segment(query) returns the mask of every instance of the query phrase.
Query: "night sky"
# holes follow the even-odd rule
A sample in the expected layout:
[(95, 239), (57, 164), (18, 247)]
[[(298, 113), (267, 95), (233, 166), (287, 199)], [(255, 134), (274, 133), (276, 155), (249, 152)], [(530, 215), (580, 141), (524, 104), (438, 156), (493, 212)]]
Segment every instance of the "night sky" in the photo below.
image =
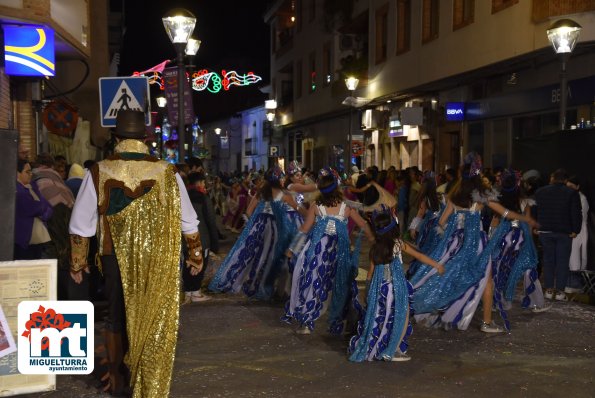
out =
[(264, 79), (259, 84), (243, 87), (232, 87), (229, 91), (216, 94), (193, 91), (194, 109), (202, 122), (220, 118), (259, 104), (265, 99), (257, 88), (269, 83), (269, 28), (264, 22), (263, 16), (267, 8), (268, 0), (236, 1), (212, 0), (143, 1), (139, 0), (124, 0), (127, 29), (123, 41), (119, 74), (124, 76), (152, 67), (167, 59), (175, 60), (176, 54), (163, 26), (161, 19), (172, 8), (184, 8), (195, 14), (197, 21), (192, 37), (202, 40), (201, 46), (194, 60), (197, 69), (206, 68), (220, 73), (221, 69), (234, 70), (241, 74), (252, 71)]

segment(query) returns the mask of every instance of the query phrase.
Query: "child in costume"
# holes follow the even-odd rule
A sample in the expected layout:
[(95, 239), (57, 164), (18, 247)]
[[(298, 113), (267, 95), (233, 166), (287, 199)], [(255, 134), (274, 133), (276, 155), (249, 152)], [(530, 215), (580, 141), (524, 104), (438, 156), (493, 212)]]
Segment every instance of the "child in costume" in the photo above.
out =
[(444, 271), (443, 266), (401, 240), (398, 219), (387, 209), (373, 216), (373, 224), (375, 231), (376, 241), (370, 251), (370, 266), (367, 277), (367, 305), (365, 316), (359, 322), (356, 335), (351, 339), (349, 349), (350, 355), (349, 360), (356, 362), (376, 360), (395, 361), (406, 361), (411, 358), (406, 354), (408, 346), (407, 340), (412, 331), (410, 319), (412, 314), (410, 306), (413, 288), (405, 278), (401, 253), (403, 252), (426, 264), (430, 264), (441, 275)]
[(359, 256), (357, 252), (352, 257), (347, 227), (347, 221), (350, 217), (366, 234), (371, 242), (373, 236), (368, 224), (357, 212), (346, 205), (339, 187), (338, 175), (332, 169), (323, 169), (318, 180), (320, 195), (316, 201), (311, 205), (304, 223), (293, 240), (287, 253), (288, 257), (296, 256), (292, 282), (290, 299), (286, 305), (286, 313), (282, 319), (288, 323), (295, 319), (299, 325), (298, 333), (309, 334), (314, 328), (314, 323), (326, 310), (325, 303), (332, 291), (332, 297), (329, 313), (329, 322), (334, 333), (340, 333), (342, 329), (346, 306), (350, 292), (350, 282), (355, 278)]

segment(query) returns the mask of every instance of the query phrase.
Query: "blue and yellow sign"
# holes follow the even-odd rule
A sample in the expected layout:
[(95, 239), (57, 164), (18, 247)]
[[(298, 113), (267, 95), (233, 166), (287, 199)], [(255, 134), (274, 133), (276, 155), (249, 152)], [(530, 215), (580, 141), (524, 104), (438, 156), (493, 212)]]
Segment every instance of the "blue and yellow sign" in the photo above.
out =
[(5, 59), (5, 73), (8, 75), (31, 76), (55, 76), (55, 59), (54, 36), (54, 31), (43, 26), (23, 25), (4, 25)]

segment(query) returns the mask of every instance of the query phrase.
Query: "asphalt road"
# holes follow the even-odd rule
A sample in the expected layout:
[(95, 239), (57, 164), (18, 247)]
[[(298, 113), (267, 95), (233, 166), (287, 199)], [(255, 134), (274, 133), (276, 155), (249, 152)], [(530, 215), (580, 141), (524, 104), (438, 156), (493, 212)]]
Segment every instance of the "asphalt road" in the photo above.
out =
[[(180, 331), (170, 397), (483, 397), (595, 397), (595, 307), (577, 302), (554, 302), (551, 311), (537, 314), (520, 309), (518, 301), (508, 315), (513, 327), (510, 334), (489, 335), (479, 331), (479, 312), (467, 331), (447, 331), (416, 326), (410, 339), (410, 362), (382, 362), (350, 363), (347, 358), (347, 336), (335, 337), (325, 332), (325, 318), (318, 322), (315, 332), (310, 335), (297, 335), (294, 328), (278, 321), (283, 312), (282, 303), (265, 303), (231, 295), (215, 295), (210, 301), (185, 305), (181, 308)], [(91, 376), (57, 376), (57, 391), (29, 395), (25, 397), (103, 397), (95, 387), (97, 380)], [(235, 240), (230, 234), (227, 247)]]

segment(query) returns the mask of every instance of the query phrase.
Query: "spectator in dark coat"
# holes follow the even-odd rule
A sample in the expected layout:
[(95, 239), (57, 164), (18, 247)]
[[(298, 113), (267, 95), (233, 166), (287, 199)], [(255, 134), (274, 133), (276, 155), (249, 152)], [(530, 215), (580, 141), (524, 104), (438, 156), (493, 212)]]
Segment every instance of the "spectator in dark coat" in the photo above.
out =
[(205, 175), (200, 172), (196, 172), (188, 174), (188, 195), (199, 220), (199, 230), (203, 251), (203, 267), (201, 271), (192, 275), (192, 268), (183, 267), (183, 280), (185, 295), (185, 303), (207, 301), (210, 297), (203, 294), (200, 289), (209, 263), (209, 258), (211, 253), (217, 253), (219, 250), (219, 239), (214, 209), (205, 187)]
[(17, 181), (16, 188), (14, 246), (14, 260), (49, 258), (49, 247), (52, 243), (47, 227), (47, 222), (52, 215), (53, 211), (52, 207), (48, 201), (42, 196), (35, 182), (32, 181), (32, 172), (30, 164), (27, 160), (19, 159), (17, 165), (17, 171), (16, 175)]
[(572, 241), (580, 231), (582, 223), (581, 205), (578, 192), (566, 186), (567, 175), (564, 169), (558, 169), (552, 175), (550, 184), (537, 190), (535, 195), (537, 210), (537, 220), (540, 226), (540, 239), (543, 249), (543, 267), (545, 292), (544, 297), (548, 299), (554, 298), (561, 301), (566, 301), (567, 297), (564, 291), (568, 278), (569, 270), (569, 259), (571, 251)]

